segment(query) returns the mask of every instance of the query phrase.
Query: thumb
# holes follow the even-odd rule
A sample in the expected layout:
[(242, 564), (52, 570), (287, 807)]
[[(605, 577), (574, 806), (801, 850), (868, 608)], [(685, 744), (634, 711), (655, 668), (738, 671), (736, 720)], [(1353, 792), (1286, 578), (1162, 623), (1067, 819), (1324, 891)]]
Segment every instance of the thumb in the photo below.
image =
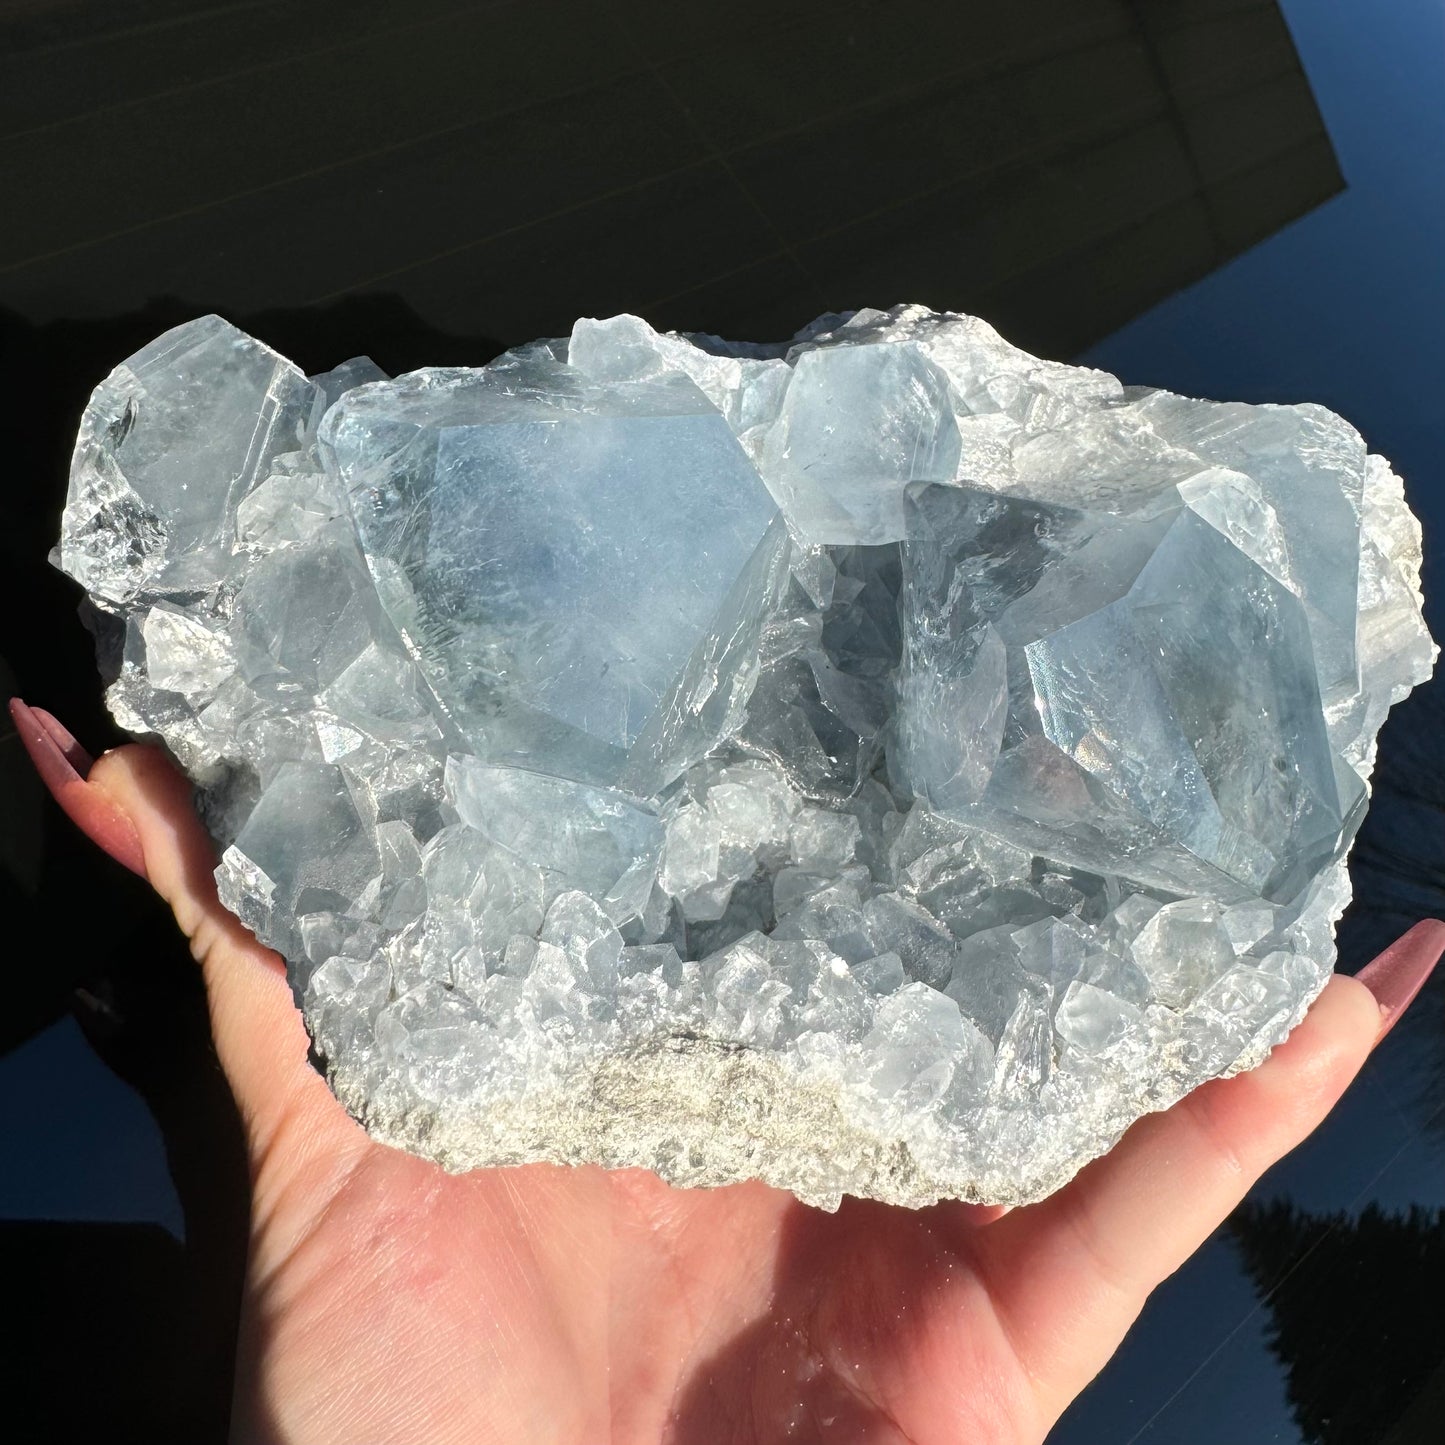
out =
[(133, 825), (143, 855), (144, 875), (171, 907), (204, 976), (216, 1049), (246, 1127), (254, 1163), (271, 1152), (284, 1133), (288, 1163), (300, 1163), (295, 1151), (332, 1150), (349, 1140), (359, 1145), (364, 1136), (347, 1117), (308, 1060), (308, 1037), (286, 980), (284, 960), (264, 946), (219, 902), (213, 872), (216, 862), (213, 844), (193, 809), (192, 786), (161, 750), (130, 744), (101, 756), (90, 769), (85, 784), (104, 796)]

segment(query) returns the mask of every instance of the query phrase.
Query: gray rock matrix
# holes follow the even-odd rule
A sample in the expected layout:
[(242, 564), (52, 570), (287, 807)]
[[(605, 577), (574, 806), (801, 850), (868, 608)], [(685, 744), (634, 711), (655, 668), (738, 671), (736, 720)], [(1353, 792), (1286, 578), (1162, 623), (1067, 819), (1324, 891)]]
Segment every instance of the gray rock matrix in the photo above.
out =
[(655, 332), (635, 316), (577, 321), (569, 338), (528, 344), (479, 369), (426, 369), (392, 380), (363, 358), (315, 378), (214, 315), (167, 331), (96, 388), (80, 427), (57, 562), (88, 591), (113, 713), (125, 729), (161, 738), (198, 784), (225, 903), (284, 957), (335, 1094), (375, 1137), (459, 1169), (537, 1160), (645, 1167), (686, 1186), (760, 1178), (826, 1209), (848, 1192), (917, 1207), (944, 1197), (1018, 1204), (1054, 1191), (1144, 1112), (1166, 1107), (1204, 1080), (1256, 1066), (1300, 1018), (1333, 969), (1335, 922), (1350, 896), (1344, 858), (1365, 809), (1376, 734), (1389, 707), (1430, 674), (1436, 651), (1420, 617), (1420, 533), (1397, 477), (1344, 420), (1320, 407), (1201, 402), (1025, 355), (977, 318), (907, 306), (826, 316), (778, 347)]

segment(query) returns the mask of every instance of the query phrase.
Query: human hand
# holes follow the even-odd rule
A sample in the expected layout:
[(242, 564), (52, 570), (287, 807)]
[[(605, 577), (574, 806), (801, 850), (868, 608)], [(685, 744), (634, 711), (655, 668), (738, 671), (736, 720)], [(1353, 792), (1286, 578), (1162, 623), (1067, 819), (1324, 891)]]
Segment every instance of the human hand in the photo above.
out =
[(710, 1191), (673, 1189), (649, 1173), (538, 1165), (454, 1175), (372, 1141), (346, 1116), (307, 1059), (308, 1042), (278, 958), (216, 902), (211, 844), (193, 811), (190, 785), (158, 750), (127, 745), (92, 763), (47, 713), (14, 708), (20, 733), (56, 798), (94, 839), (146, 877), (171, 906), (204, 973), (216, 1046), (246, 1128), (253, 1191), (251, 1237), (235, 1388), (233, 1439), (250, 1442), (619, 1442), (721, 1445), (791, 1441), (1014, 1444), (1037, 1442), (1115, 1350), (1151, 1290), (1194, 1251), (1265, 1169), (1318, 1125), (1445, 950), (1445, 923), (1421, 923), (1356, 979), (1335, 976), (1298, 1029), (1257, 1071), (1199, 1088), (1171, 1110), (1139, 1121), (1114, 1150), (1045, 1202), (1011, 1211), (948, 1203), (915, 1212), (851, 1198), (830, 1215), (755, 1182)]

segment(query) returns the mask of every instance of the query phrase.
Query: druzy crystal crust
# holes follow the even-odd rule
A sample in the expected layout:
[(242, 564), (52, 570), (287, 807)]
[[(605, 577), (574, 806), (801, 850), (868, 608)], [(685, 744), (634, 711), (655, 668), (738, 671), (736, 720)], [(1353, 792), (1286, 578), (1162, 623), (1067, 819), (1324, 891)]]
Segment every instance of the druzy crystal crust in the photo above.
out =
[(1435, 661), (1419, 598), (1420, 535), (1398, 479), (1346, 422), (1322, 408), (1195, 401), (1025, 355), (976, 318), (911, 307), (824, 317), (778, 347), (657, 333), (633, 316), (589, 321), (476, 369), (426, 369), (391, 381), (364, 358), (314, 378), (215, 316), (175, 328), (121, 365), (96, 390), (80, 427), (57, 561), (89, 592), (114, 714), (128, 730), (161, 737), (198, 784), (226, 905), (281, 953), (335, 1093), (375, 1136), (459, 1168), (541, 1159), (647, 1167), (680, 1184), (759, 1177), (827, 1207), (849, 1192), (917, 1206), (944, 1197), (1019, 1203), (1054, 1190), (1130, 1124), (1209, 1078), (1255, 1066), (1292, 1028), (1328, 977), (1380, 723)]

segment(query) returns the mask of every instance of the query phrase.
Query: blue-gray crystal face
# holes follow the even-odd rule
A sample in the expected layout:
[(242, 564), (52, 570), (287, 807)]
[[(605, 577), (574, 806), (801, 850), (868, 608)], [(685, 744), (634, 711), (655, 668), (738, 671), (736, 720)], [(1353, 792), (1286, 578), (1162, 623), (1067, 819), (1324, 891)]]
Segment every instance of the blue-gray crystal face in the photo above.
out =
[(563, 363), (545, 362), (469, 375), (431, 370), (353, 391), (332, 408), (321, 431), (322, 455), (341, 483), (383, 604), (416, 656), (433, 691), (477, 754), (495, 762), (648, 792), (662, 787), (721, 739), (750, 682), (755, 648), (717, 649), (766, 613), (781, 577), (785, 537), (775, 504), (722, 417), (690, 380), (676, 375), (620, 387), (591, 382)]
[(107, 377), (86, 413), (76, 446), (60, 548), (60, 564), (99, 595), (119, 604), (144, 588), (181, 590), (210, 581), (217, 567), (205, 554), (230, 541), (238, 502), (265, 476), (274, 457), (300, 448), (320, 414), (321, 392), (288, 360), (218, 317), (210, 316), (163, 334)]
[(891, 543), (906, 536), (905, 491), (910, 483), (952, 481), (960, 460), (960, 439), (944, 371), (913, 346), (845, 346), (799, 350), (774, 424), (770, 429), (762, 464), (766, 477), (802, 534), (816, 542), (835, 545)]
[(1380, 723), (1435, 661), (1419, 598), (1420, 533), (1399, 479), (1344, 420), (1318, 407), (1226, 405), (1122, 386), (1113, 376), (1029, 357), (975, 318), (908, 307), (824, 317), (777, 346), (659, 333), (635, 316), (590, 320), (477, 368), (430, 369), (392, 380), (362, 357), (313, 378), (215, 316), (174, 329), (119, 366), (95, 391), (80, 428), (57, 560), (90, 592), (114, 716), (133, 733), (159, 735), (189, 773), (222, 853), (220, 899), (280, 952), (334, 1091), (374, 1135), (458, 1169), (539, 1160), (651, 1168), (680, 1185), (760, 1178), (830, 1208), (847, 1192), (918, 1206), (945, 1197), (1024, 1203), (1057, 1188), (1141, 1114), (1266, 1056), (1327, 982)]
[(1235, 900), (1254, 895), (1285, 901), (1334, 853), (1347, 817), (1363, 800), (1363, 785), (1335, 777), (1305, 603), (1169, 490), (1134, 516), (1095, 513), (957, 486), (913, 492), (913, 539), (902, 545), (904, 641), (894, 762), (897, 780), (930, 806), (1076, 866), (1125, 874), (1150, 886)]

